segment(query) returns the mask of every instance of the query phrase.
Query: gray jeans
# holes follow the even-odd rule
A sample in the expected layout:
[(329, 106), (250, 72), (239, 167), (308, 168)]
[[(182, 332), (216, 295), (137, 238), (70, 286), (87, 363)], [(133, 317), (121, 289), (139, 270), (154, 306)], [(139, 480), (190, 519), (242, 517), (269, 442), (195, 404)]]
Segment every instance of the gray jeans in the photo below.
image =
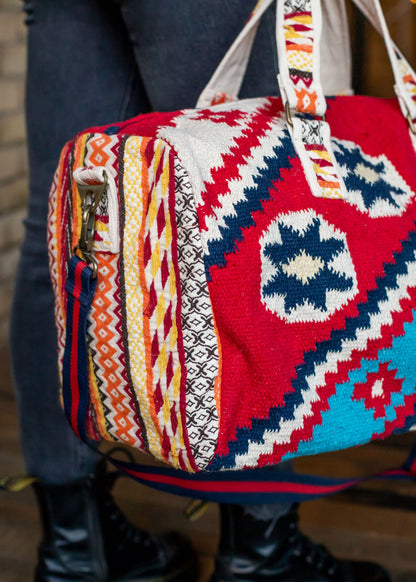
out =
[[(194, 106), (199, 95), (227, 49), (246, 21), (255, 2), (244, 0), (29, 0), (25, 4), (29, 41), (26, 109), (30, 173), (30, 195), (26, 228), (16, 283), (12, 315), (11, 336), (12, 361), (21, 427), (21, 442), (28, 471), (46, 483), (66, 483), (87, 476), (94, 468), (98, 457), (75, 437), (65, 419), (59, 404), (59, 386), (56, 361), (57, 354), (53, 296), (49, 277), (46, 238), (48, 192), (62, 145), (79, 131), (89, 126), (111, 123), (154, 110), (165, 111)], [(274, 14), (269, 10), (260, 26), (241, 96), (250, 97), (277, 93), (274, 21)], [(274, 513), (286, 511), (286, 506), (277, 506)]]

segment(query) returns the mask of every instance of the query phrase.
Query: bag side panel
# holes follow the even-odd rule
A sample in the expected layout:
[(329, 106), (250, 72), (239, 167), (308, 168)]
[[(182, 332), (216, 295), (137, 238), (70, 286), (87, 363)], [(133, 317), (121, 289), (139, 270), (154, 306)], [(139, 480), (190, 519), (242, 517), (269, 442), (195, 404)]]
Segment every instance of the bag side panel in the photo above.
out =
[(217, 446), (219, 431), (221, 384), (221, 351), (218, 333), (214, 319), (205, 270), (203, 249), (194, 195), (188, 175), (179, 158), (176, 154), (174, 158), (175, 176), (175, 210), (177, 234), (177, 256), (181, 290), (181, 326), (183, 337), (183, 345), (187, 379), (186, 390), (183, 394), (185, 413), (185, 424), (191, 449), (198, 469), (205, 469), (213, 458)]
[(70, 249), (68, 249), (68, 238), (72, 239), (71, 233), (66, 227), (72, 225), (70, 220), (68, 225), (69, 202), (70, 198), (67, 193), (71, 190), (70, 168), (72, 152), (74, 147), (74, 142), (68, 142), (61, 152), (59, 163), (54, 176), (49, 195), (48, 226), (47, 237), (50, 275), (55, 297), (55, 320), (57, 329), (59, 377), (62, 377), (62, 365), (65, 340), (66, 318), (66, 294), (65, 290), (66, 266)]
[(174, 170), (170, 154), (160, 140), (143, 138), (140, 154), (133, 149), (138, 146), (136, 137), (125, 138), (122, 213), (124, 217), (122, 252), (124, 264), (122, 282), (125, 292), (124, 306), (127, 314), (125, 325), (126, 351), (129, 355), (131, 375), (146, 427), (150, 452), (156, 457), (184, 470), (195, 470), (184, 439), (180, 403), (180, 390), (185, 379), (180, 354), (180, 298), (177, 292), (179, 284), (173, 260), (173, 243), (174, 235), (171, 217), (171, 203), (174, 198)]

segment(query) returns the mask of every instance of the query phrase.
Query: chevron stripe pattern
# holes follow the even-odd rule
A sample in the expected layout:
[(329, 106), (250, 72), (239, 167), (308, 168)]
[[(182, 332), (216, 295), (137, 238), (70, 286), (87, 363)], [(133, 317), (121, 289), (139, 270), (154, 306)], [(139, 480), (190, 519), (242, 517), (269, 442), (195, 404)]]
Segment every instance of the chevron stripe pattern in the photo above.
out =
[(144, 223), (146, 215), (148, 186), (148, 173), (144, 155), (149, 139), (137, 137), (131, 137), (126, 140), (123, 155), (123, 164), (124, 168), (123, 181), (123, 213), (124, 217), (123, 240), (123, 274), (125, 303), (124, 326), (126, 330), (127, 340), (126, 346), (128, 353), (130, 374), (136, 401), (140, 403), (140, 416), (146, 428), (146, 436), (150, 452), (157, 458), (164, 460), (161, 448), (161, 431), (154, 411), (152, 389), (152, 372), (149, 365), (151, 342), (149, 327), (143, 317), (148, 294), (142, 261), (137, 260), (143, 250)]
[(180, 399), (180, 391), (184, 378), (184, 369), (179, 352), (180, 348), (178, 342), (180, 305), (177, 290), (178, 281), (173, 254), (173, 230), (170, 195), (174, 189), (174, 177), (170, 149), (160, 140), (156, 140), (148, 151), (149, 183), (149, 197), (144, 244), (144, 268), (149, 296), (149, 302), (146, 308), (146, 314), (149, 319), (151, 338), (151, 363), (153, 375), (153, 385), (155, 410), (162, 433), (162, 454), (174, 467), (190, 468), (190, 463), (184, 441), (182, 415)]
[[(129, 389), (126, 373), (126, 366), (122, 344), (119, 289), (115, 283), (116, 275), (118, 276), (117, 256), (108, 261), (107, 255), (97, 255), (100, 261), (100, 266), (109, 278), (101, 281), (98, 294), (90, 315), (90, 324), (91, 330), (90, 349), (93, 355), (90, 365), (92, 393), (92, 403), (95, 409), (94, 416), (99, 434), (105, 437), (141, 446), (142, 442), (134, 404)], [(121, 143), (118, 137), (109, 138), (101, 135), (83, 136), (75, 145), (72, 164), (73, 169), (86, 165), (106, 164), (107, 173), (116, 181), (118, 177), (118, 158), (113, 151)], [(74, 228), (72, 244), (78, 240), (80, 220), (79, 204), (76, 183), (72, 185), (73, 206), (73, 220)], [(104, 216), (104, 211), (108, 212), (106, 202), (100, 209), (101, 217), (108, 226), (108, 216)], [(64, 331), (61, 331), (60, 336), (61, 353), (63, 349)], [(129, 418), (134, 418), (134, 427)], [(101, 156), (100, 151), (102, 145), (103, 151)], [(98, 335), (94, 334), (98, 329)]]
[[(118, 149), (120, 142), (119, 136), (109, 136), (105, 134), (96, 134), (90, 136), (87, 142), (86, 147), (85, 166), (103, 166), (107, 168), (110, 175), (116, 183), (114, 188), (108, 188), (104, 194), (97, 210), (96, 216), (95, 249), (102, 251), (109, 251), (111, 246), (111, 241), (109, 231), (117, 226), (109, 223), (116, 220), (118, 215), (117, 184), (118, 177), (117, 164)], [(115, 209), (110, 211), (111, 205)], [(111, 197), (116, 199), (109, 199)]]
[(283, 0), (283, 25), (285, 33), (285, 55), (289, 80), (291, 84), (288, 96), (290, 106), (300, 113), (307, 113), (313, 115), (322, 115), (324, 105), (314, 82), (314, 51), (315, 35), (313, 17), (313, 0)]
[[(99, 280), (96, 297), (93, 302), (89, 317), (90, 327), (90, 337), (89, 348), (91, 353), (90, 380), (93, 388), (91, 402), (94, 407), (94, 417), (97, 430), (102, 437), (112, 440), (124, 442), (134, 446), (139, 446), (143, 444), (137, 421), (137, 416), (126, 372), (120, 317), (120, 291), (116, 282), (119, 277), (119, 255), (107, 255), (103, 253), (95, 253), (99, 264)], [(108, 136), (101, 134), (88, 135), (82, 166), (105, 166), (108, 175), (117, 187), (118, 181), (118, 150), (121, 139), (117, 136)], [(96, 247), (107, 249), (110, 238), (108, 229), (118, 218), (118, 210), (110, 215), (109, 210), (108, 188), (98, 209), (97, 225), (106, 224), (106, 231), (98, 229), (100, 238), (96, 242)]]
[(293, 139), (296, 150), (303, 163), (306, 176), (311, 187), (312, 193), (316, 196), (331, 199), (340, 199), (345, 198), (346, 194), (344, 185), (341, 177), (341, 173), (336, 161), (330, 139), (330, 133), (328, 123), (321, 121), (308, 119), (296, 118), (293, 121)]
[(120, 333), (120, 296), (117, 284), (119, 276), (119, 256), (101, 253), (96, 255), (99, 265), (99, 275), (98, 286), (89, 317), (90, 350), (93, 355), (94, 374), (96, 386), (95, 411), (98, 427), (105, 427), (106, 433), (101, 435), (105, 438), (123, 442), (132, 446), (141, 447), (143, 443), (138, 430), (137, 414), (126, 376), (123, 354), (123, 342)]
[(70, 189), (67, 169), (72, 148), (72, 143), (66, 145), (61, 154), (58, 166), (55, 172), (49, 195), (49, 201), (48, 224), (47, 228), (48, 246), (49, 265), (51, 280), (55, 295), (55, 321), (57, 328), (58, 350), (58, 365), (60, 376), (62, 376), (62, 363), (65, 344), (66, 316), (66, 302), (64, 277), (67, 258), (67, 250), (65, 242), (65, 235), (58, 226), (63, 224), (67, 224), (71, 222), (68, 218), (68, 193)]

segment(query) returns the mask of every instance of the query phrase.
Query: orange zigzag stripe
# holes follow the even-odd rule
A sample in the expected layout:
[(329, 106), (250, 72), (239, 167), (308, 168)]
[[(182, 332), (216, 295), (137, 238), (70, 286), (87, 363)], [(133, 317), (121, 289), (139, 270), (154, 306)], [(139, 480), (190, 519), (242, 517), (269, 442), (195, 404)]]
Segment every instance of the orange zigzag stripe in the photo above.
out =
[[(114, 291), (112, 285), (113, 278), (116, 273), (116, 269), (114, 264), (118, 257), (104, 253), (99, 253), (99, 261), (100, 267), (98, 276), (99, 278), (93, 316), (95, 324), (95, 334), (98, 339), (96, 349), (100, 363), (101, 375), (106, 391), (107, 398), (106, 405), (110, 407), (113, 413), (112, 420), (115, 426), (115, 436), (119, 438), (124, 442), (132, 446), (136, 445), (136, 439), (128, 432), (135, 428), (129, 418), (130, 411), (125, 404), (125, 394), (119, 391), (119, 384), (118, 371), (119, 367), (117, 353), (112, 344), (117, 337), (113, 331), (115, 327), (111, 307), (114, 301)], [(105, 277), (99, 277), (102, 269), (106, 271)]]

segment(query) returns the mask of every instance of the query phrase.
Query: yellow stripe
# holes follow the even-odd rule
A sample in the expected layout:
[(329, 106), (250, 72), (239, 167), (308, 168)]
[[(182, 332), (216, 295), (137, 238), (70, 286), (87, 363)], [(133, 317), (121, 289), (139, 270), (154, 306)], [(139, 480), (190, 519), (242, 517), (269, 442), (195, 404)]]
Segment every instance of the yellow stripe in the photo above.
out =
[(181, 369), (180, 365), (176, 368), (172, 381), (173, 389), (173, 393), (175, 400), (179, 398), (179, 394), (181, 382)]
[(162, 147), (162, 143), (160, 140), (156, 148), (153, 159), (153, 170), (154, 176), (156, 176), (161, 161)]
[(332, 162), (330, 154), (326, 151), (312, 150), (316, 156), (327, 161)]
[(165, 304), (165, 297), (163, 292), (162, 292), (158, 300), (158, 302), (156, 308), (156, 324), (158, 328), (160, 327), (163, 322), (166, 313)]
[(142, 176), (142, 166), (143, 162), (140, 151), (142, 143), (145, 138), (131, 137), (126, 141), (124, 155), (124, 172), (123, 183), (125, 203), (125, 213), (126, 221), (123, 238), (125, 279), (126, 308), (128, 343), (132, 383), (140, 405), (140, 410), (146, 429), (150, 452), (159, 459), (164, 459), (161, 450), (161, 437), (159, 428), (152, 419), (151, 407), (147, 390), (148, 373), (153, 373), (147, 370), (145, 339), (143, 324), (143, 293), (140, 278), (140, 269), (138, 263), (138, 243), (143, 220), (145, 220), (145, 211), (143, 207)]
[(336, 199), (342, 199), (342, 195), (341, 191), (333, 189), (323, 188), (322, 189), (322, 196), (323, 198)]
[[(74, 228), (73, 237), (73, 247), (77, 244), (80, 236), (82, 223), (82, 214), (80, 200), (77, 185), (74, 179), (72, 184), (73, 206), (73, 213), (74, 223), (76, 223), (76, 228)], [(74, 162), (73, 170), (83, 166), (84, 164), (86, 145), (87, 141), (91, 134), (85, 134), (77, 141), (80, 145), (79, 146), (79, 154)]]
[(297, 16), (290, 19), (298, 23), (305, 24), (312, 24), (312, 16), (310, 15), (301, 15)]
[(170, 296), (171, 298), (175, 297), (176, 293), (176, 279), (174, 266), (172, 263), (170, 269), (168, 284), (169, 282), (169, 288)]
[(169, 157), (167, 153), (167, 159), (162, 173), (161, 180), (162, 195), (165, 196), (169, 183), (169, 169), (170, 171), (169, 164)]
[(169, 248), (171, 244), (172, 240), (172, 228), (169, 214), (166, 215), (165, 234), (165, 248)]
[(157, 359), (157, 364), (159, 372), (159, 376), (161, 377), (165, 374), (168, 360), (167, 353), (166, 343), (163, 343), (159, 353), (159, 355)]
[(113, 441), (117, 440), (107, 431), (107, 429), (102, 402), (99, 392), (95, 374), (93, 361), (91, 352), (89, 349), (88, 352), (89, 376), (90, 385), (92, 388), (91, 395), (96, 416), (96, 420), (99, 427), (99, 431), (101, 436), (108, 440)]
[(170, 416), (171, 403), (170, 403), (168, 391), (167, 391), (164, 396), (163, 413), (163, 417), (165, 426), (166, 426), (169, 420)]
[(157, 215), (157, 199), (154, 193), (153, 191), (151, 201), (149, 207), (148, 215), (149, 219), (149, 224), (150, 228), (151, 228)]
[(171, 450), (171, 459), (172, 465), (176, 468), (180, 467), (179, 466), (178, 454), (177, 450), (176, 443), (175, 439), (172, 439)]
[(151, 255), (151, 275), (154, 280), (156, 276), (160, 269), (161, 264), (160, 251), (160, 244), (158, 240)]
[(333, 176), (334, 174), (334, 172), (328, 171), (317, 164), (313, 163), (314, 172), (320, 175), (328, 175)]
[(177, 341), (178, 335), (178, 333), (176, 321), (176, 316), (175, 316), (172, 321), (172, 326), (170, 332), (170, 344), (171, 350), (173, 350)]

